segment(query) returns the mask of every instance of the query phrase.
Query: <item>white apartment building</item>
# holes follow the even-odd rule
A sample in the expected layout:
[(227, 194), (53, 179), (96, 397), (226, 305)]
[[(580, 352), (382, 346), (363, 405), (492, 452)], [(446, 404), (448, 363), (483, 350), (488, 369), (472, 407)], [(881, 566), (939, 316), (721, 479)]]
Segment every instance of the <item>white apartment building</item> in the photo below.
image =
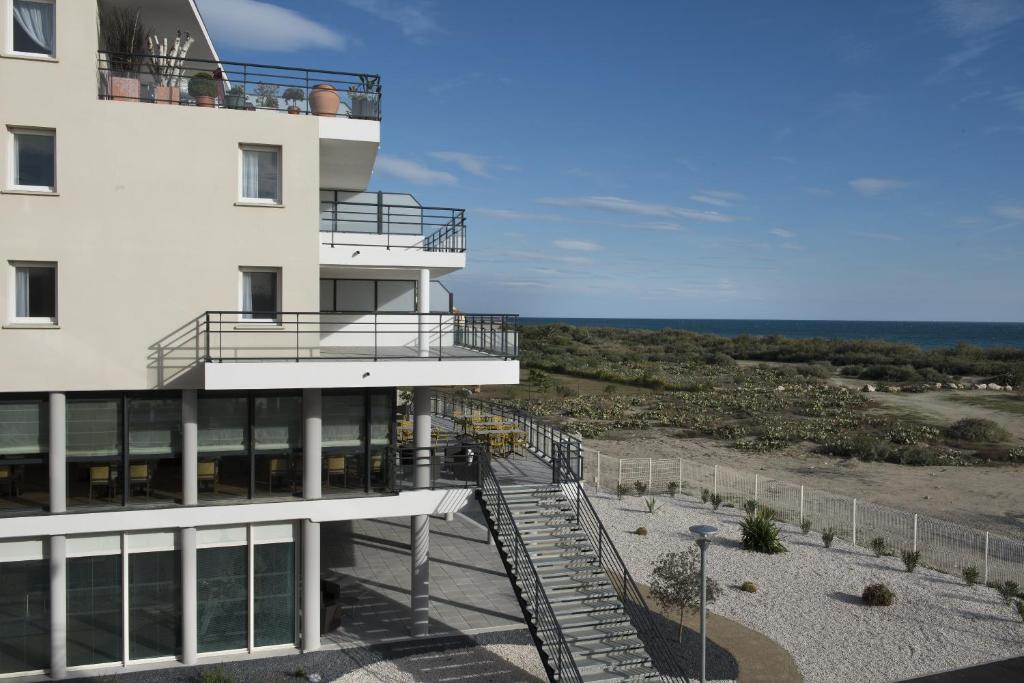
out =
[[(381, 84), (379, 76), (221, 61), (192, 0), (0, 0), (0, 310), (0, 677), (74, 677), (158, 662), (194, 664), (208, 658), (264, 650), (315, 651), (322, 641), (320, 546), (343, 542), (320, 532), (323, 522), (402, 516), (412, 518), (410, 633), (425, 634), (429, 607), (427, 546), (429, 516), (460, 509), (476, 486), (473, 465), (457, 448), (431, 443), (430, 387), (516, 383), (518, 375), (516, 316), (461, 314), (438, 278), (465, 266), (465, 220), (462, 210), (425, 207), (409, 194), (367, 192), (380, 140)], [(150, 55), (145, 42), (130, 41), (137, 24), (173, 45), (178, 32), (192, 41), (185, 60)], [(399, 388), (410, 390), (408, 416), (400, 419)]]

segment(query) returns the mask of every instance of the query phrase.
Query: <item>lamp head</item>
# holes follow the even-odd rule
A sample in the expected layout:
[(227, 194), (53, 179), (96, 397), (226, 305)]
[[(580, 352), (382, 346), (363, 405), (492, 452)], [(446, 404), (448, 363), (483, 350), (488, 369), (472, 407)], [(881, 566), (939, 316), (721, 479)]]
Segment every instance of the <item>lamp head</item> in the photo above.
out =
[(714, 535), (719, 531), (716, 527), (708, 525), (693, 525), (688, 530), (702, 540), (710, 539), (710, 537)]

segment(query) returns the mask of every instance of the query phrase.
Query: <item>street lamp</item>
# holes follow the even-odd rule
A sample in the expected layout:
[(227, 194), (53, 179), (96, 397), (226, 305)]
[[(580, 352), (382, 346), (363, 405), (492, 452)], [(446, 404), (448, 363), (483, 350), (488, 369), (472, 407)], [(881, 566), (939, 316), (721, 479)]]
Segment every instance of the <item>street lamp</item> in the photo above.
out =
[(719, 531), (716, 527), (708, 525), (695, 525), (690, 527), (689, 531), (698, 537), (696, 542), (701, 552), (701, 606), (700, 621), (701, 643), (701, 683), (706, 683), (706, 550), (711, 541), (711, 537)]

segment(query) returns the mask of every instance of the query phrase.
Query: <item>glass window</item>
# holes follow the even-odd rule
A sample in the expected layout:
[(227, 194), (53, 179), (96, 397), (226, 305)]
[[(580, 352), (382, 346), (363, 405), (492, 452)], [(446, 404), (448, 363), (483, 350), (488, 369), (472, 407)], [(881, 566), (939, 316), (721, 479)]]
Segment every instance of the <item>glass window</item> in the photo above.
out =
[(67, 481), (69, 506), (120, 503), (121, 427), (121, 398), (68, 398), (66, 406), (67, 433), (66, 438), (68, 476)]
[(48, 412), (47, 401), (41, 398), (21, 400), (0, 401), (0, 512), (8, 511), (24, 513), (27, 507), (42, 510), (49, 504), (48, 464)]
[(377, 294), (378, 312), (416, 312), (415, 281), (389, 281), (383, 280), (377, 282)]
[(31, 130), (13, 131), (13, 183), (14, 187), (43, 191), (55, 191), (55, 134), (51, 131)]
[(198, 650), (202, 652), (242, 649), (248, 647), (248, 603), (247, 546), (233, 546), (217, 548), (201, 548), (197, 550), (197, 616)]
[(361, 491), (365, 489), (365, 474), (366, 442), (365, 434), (366, 398), (363, 392), (356, 394), (324, 394), (322, 400), (322, 432), (323, 464), (322, 482), (325, 493), (336, 489), (356, 489)]
[(122, 657), (122, 598), (121, 555), (107, 555), (94, 557), (76, 557), (67, 559), (67, 665), (73, 666), (120, 661)]
[(376, 305), (375, 282), (371, 280), (335, 280), (336, 289), (335, 310), (346, 312), (374, 312)]
[(129, 454), (128, 477), (129, 497), (136, 500), (165, 499), (175, 499), (181, 497), (181, 407), (179, 398), (130, 398), (128, 404), (128, 440)]
[(181, 652), (181, 616), (180, 554), (172, 550), (155, 552), (135, 553), (129, 555), (129, 658), (133, 660), (176, 655)]
[(198, 440), (199, 460), (197, 468), (199, 494), (201, 498), (208, 499), (227, 497), (249, 497), (250, 473), (248, 448), (249, 430), (249, 399), (245, 397), (214, 397), (202, 396), (198, 403)]
[(279, 297), (278, 286), (278, 273), (274, 271), (243, 271), (242, 292), (242, 319), (251, 320), (276, 321), (277, 316)]
[(295, 616), (295, 548), (292, 542), (263, 544), (254, 546), (254, 645), (258, 647), (294, 643), (296, 639)]
[(394, 419), (393, 396), (390, 392), (386, 393), (375, 392), (370, 394), (370, 459), (371, 475), (370, 488), (375, 489), (386, 488), (388, 479), (387, 462), (387, 452), (391, 442), (391, 430)]
[(49, 562), (45, 560), (30, 560), (17, 562), (0, 562), (0, 585), (4, 586), (0, 594), (0, 632), (3, 636), (0, 646), (0, 674), (46, 669), (49, 665), (50, 642), (49, 607)]
[(319, 294), (320, 300), (320, 312), (335, 311), (334, 296), (334, 280), (326, 279), (320, 279), (320, 290)]
[(280, 186), (280, 150), (271, 148), (242, 147), (241, 197), (245, 200), (272, 203), (280, 203), (281, 199)]
[(28, 54), (53, 55), (55, 50), (55, 12), (52, 0), (12, 0), (13, 13), (12, 44), (14, 52)]
[(289, 495), (298, 493), (301, 482), (301, 461), (302, 413), (301, 396), (257, 396), (254, 400), (254, 432), (256, 495)]
[(14, 265), (15, 281), (15, 321), (56, 323), (56, 268), (53, 264)]

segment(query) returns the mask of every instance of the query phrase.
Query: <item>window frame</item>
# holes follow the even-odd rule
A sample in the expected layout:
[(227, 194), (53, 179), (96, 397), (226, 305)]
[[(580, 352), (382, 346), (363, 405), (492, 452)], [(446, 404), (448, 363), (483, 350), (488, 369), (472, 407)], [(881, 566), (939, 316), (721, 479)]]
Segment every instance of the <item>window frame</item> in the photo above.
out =
[(16, 50), (14, 46), (14, 25), (16, 20), (14, 13), (14, 0), (5, 0), (7, 36), (4, 47), (5, 56), (46, 61), (57, 61), (58, 28), (56, 0), (24, 0), (24, 1), (53, 6), (54, 19), (53, 24), (54, 46), (52, 51), (48, 53), (42, 52), (26, 52)]
[[(16, 327), (20, 326), (37, 327), (57, 327), (59, 323), (59, 281), (58, 264), (54, 261), (35, 261), (13, 260), (8, 262), (10, 267), (8, 306), (9, 306), (8, 325)], [(53, 317), (21, 317), (17, 315), (17, 271), (22, 268), (47, 268), (53, 271), (54, 311)]]
[[(239, 266), (239, 288), (238, 292), (239, 314), (239, 323), (249, 325), (280, 325), (283, 299), (283, 284), (282, 269), (277, 267), (259, 267)], [(275, 274), (275, 293), (276, 297), (275, 308), (275, 315), (270, 318), (247, 317), (244, 303), (245, 297), (245, 273), (267, 273), (267, 272)]]
[[(238, 203), (244, 205), (271, 206), (283, 206), (283, 153), (281, 145), (274, 145), (239, 143), (238, 168)], [(244, 169), (244, 160), (246, 151), (259, 152), (275, 152), (277, 161), (277, 185), (274, 198), (271, 199), (245, 196)]]
[[(7, 189), (14, 192), (40, 194), (45, 195), (54, 195), (58, 194), (57, 173), (57, 150), (56, 129), (43, 127), (21, 126), (8, 126), (8, 152), (9, 160), (7, 172), (8, 179), (7, 184)], [(33, 185), (27, 185), (19, 183), (18, 152), (18, 142), (16, 138), (20, 135), (33, 135), (50, 137), (53, 141), (53, 153), (52, 157), (53, 175), (53, 186)]]

